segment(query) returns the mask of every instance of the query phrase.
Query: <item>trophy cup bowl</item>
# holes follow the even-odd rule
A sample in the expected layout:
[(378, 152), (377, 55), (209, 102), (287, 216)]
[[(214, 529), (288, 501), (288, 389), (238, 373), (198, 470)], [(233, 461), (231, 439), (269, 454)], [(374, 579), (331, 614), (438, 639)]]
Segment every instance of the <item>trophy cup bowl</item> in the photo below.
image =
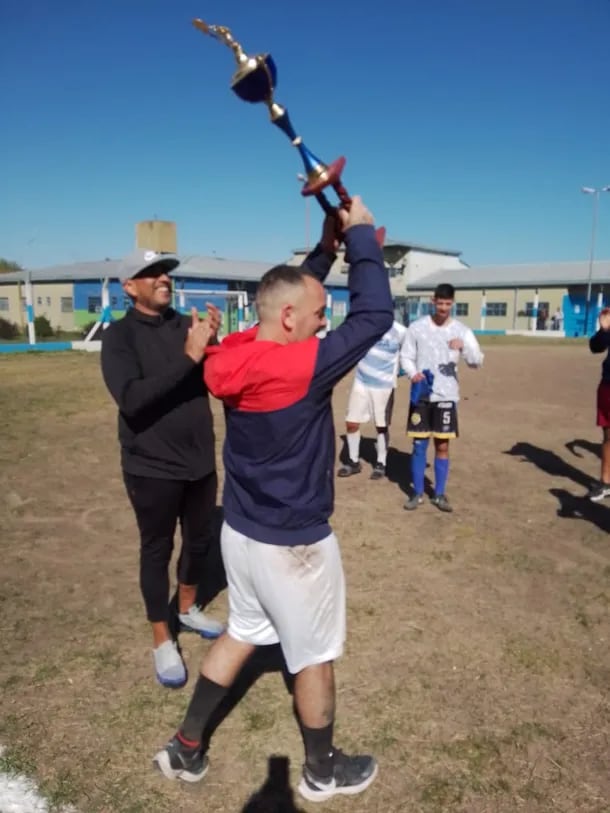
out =
[[(336, 214), (336, 211), (324, 193), (324, 188), (333, 187), (342, 207), (349, 210), (351, 199), (340, 178), (347, 160), (341, 156), (328, 165), (315, 156), (305, 145), (301, 136), (297, 134), (290, 120), (287, 110), (274, 100), (274, 94), (277, 83), (277, 68), (271, 54), (247, 55), (240, 44), (235, 40), (228, 28), (216, 25), (210, 25), (199, 19), (194, 19), (193, 24), (197, 29), (223, 43), (231, 49), (237, 64), (237, 68), (231, 80), (231, 89), (242, 100), (253, 104), (264, 103), (268, 108), (271, 122), (285, 133), (300, 154), (305, 171), (306, 181), (301, 190), (302, 196), (315, 196), (323, 210), (328, 214)], [(385, 228), (381, 227), (376, 232), (378, 243), (382, 246), (385, 238)]]

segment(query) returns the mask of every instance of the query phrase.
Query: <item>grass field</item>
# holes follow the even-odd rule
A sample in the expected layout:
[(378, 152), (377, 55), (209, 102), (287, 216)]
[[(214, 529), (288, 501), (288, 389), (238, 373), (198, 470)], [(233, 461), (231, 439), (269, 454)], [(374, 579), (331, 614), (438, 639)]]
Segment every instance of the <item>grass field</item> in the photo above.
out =
[[(408, 444), (403, 434), (409, 385), (399, 382), (387, 481), (369, 482), (367, 473), (337, 483), (334, 525), (341, 541), (348, 584), (348, 645), (338, 668), (338, 745), (372, 751), (381, 763), (378, 781), (358, 799), (332, 801), (324, 810), (393, 813), (543, 813), (608, 813), (610, 809), (610, 520), (609, 505), (592, 505), (581, 498), (599, 468), (593, 401), (600, 365), (581, 342), (502, 343), (489, 337), (485, 370), (462, 375), (461, 439), (455, 443), (449, 490), (456, 512), (446, 517), (427, 504), (411, 516), (402, 507), (409, 478)], [(0, 449), (1, 560), (0, 745), (0, 770), (32, 775), (53, 805), (74, 804), (81, 813), (307, 811), (315, 808), (296, 797), (278, 807), (251, 798), (265, 782), (269, 756), (287, 756), (294, 788), (303, 754), (288, 695), (279, 672), (263, 673), (213, 735), (209, 776), (195, 788), (168, 782), (152, 772), (150, 759), (182, 717), (205, 642), (191, 635), (181, 638), (191, 675), (186, 691), (168, 692), (153, 682), (147, 629), (138, 587), (136, 527), (119, 475), (115, 411), (100, 381), (96, 354), (0, 356), (0, 406), (3, 428)], [(339, 439), (349, 385), (347, 380), (336, 390), (336, 431)], [(224, 430), (221, 408), (214, 403), (219, 453)], [(226, 595), (221, 593), (210, 608), (219, 618), (226, 613)], [(368, 427), (362, 456), (373, 457), (372, 431)]]

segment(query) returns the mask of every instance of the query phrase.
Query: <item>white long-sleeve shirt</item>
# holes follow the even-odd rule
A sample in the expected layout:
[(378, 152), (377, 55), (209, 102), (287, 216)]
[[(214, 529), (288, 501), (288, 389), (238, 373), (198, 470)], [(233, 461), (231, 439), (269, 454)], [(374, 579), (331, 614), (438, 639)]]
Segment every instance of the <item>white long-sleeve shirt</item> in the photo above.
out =
[[(430, 316), (425, 316), (412, 323), (407, 330), (407, 334), (401, 350), (400, 361), (402, 367), (411, 379), (418, 372), (429, 370), (435, 375), (430, 401), (434, 402), (449, 401), (457, 402), (460, 398), (457, 370), (460, 355), (469, 367), (480, 367), (484, 359), (484, 355), (472, 330), (459, 321), (452, 319), (447, 320), (442, 326), (438, 326)], [(449, 342), (453, 339), (460, 339), (463, 343), (463, 350), (450, 350)]]
[(392, 326), (377, 343), (373, 346), (356, 367), (356, 379), (366, 386), (375, 389), (392, 389), (396, 387), (399, 362), (399, 356), (405, 340), (407, 328), (395, 320)]

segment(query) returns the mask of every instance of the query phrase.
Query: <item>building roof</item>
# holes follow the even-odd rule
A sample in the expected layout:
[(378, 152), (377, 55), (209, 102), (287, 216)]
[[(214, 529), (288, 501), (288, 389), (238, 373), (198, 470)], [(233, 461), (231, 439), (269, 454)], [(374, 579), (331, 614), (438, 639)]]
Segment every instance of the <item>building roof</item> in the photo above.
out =
[(71, 264), (57, 265), (39, 269), (6, 273), (0, 275), (0, 284), (4, 282), (24, 282), (29, 273), (32, 282), (43, 282), (66, 281), (111, 278), (116, 276), (121, 261), (108, 259), (103, 261), (81, 262)]
[[(181, 257), (181, 263), (170, 275), (179, 278), (258, 282), (265, 272), (275, 264), (271, 262), (250, 261), (195, 255)], [(0, 274), (0, 284), (7, 283), (24, 282), (29, 274), (32, 282), (49, 282), (112, 279), (116, 279), (121, 261), (109, 259), (103, 261), (83, 262), (66, 265), (59, 265), (38, 269)], [(325, 285), (339, 287), (347, 287), (347, 278), (334, 268), (326, 280)]]
[[(199, 256), (182, 257), (181, 265), (171, 274), (179, 277), (233, 280), (258, 280), (274, 263), (268, 263)], [(40, 269), (0, 274), (0, 283), (25, 281), (29, 273), (32, 282), (43, 282), (89, 280), (109, 278), (116, 278), (121, 260), (108, 259), (104, 261), (83, 262), (66, 265), (58, 265)]]
[[(419, 278), (416, 282), (408, 283), (408, 290), (428, 290), (443, 282), (448, 282), (457, 288), (497, 288), (548, 287), (587, 284), (589, 272), (589, 260), (580, 261), (486, 266), (478, 266), (467, 268), (440, 270)], [(610, 260), (598, 260), (593, 263), (592, 282), (596, 284), (610, 284)]]
[(203, 278), (242, 281), (258, 281), (266, 271), (275, 264), (271, 262), (264, 262), (227, 259), (223, 258), (194, 255), (182, 257), (180, 266), (171, 274), (174, 276), (188, 278)]

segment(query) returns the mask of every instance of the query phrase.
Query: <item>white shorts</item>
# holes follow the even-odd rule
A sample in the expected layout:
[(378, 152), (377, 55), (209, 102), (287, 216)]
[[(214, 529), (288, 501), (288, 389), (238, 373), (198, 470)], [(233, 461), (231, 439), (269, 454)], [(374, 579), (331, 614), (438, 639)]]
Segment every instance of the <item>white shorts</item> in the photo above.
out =
[(346, 422), (362, 424), (373, 420), (377, 427), (386, 427), (390, 425), (393, 405), (393, 389), (379, 389), (368, 387), (355, 377), (349, 397), (346, 418)]
[(251, 539), (236, 531), (224, 522), (221, 533), (221, 547), (228, 583), (229, 612), (228, 633), (233, 639), (258, 646), (280, 643), (290, 673), (295, 674), (309, 666), (334, 660), (342, 655), (346, 632), (346, 610), (345, 581), (338, 542), (334, 533), (312, 545), (286, 546), (272, 545)]

